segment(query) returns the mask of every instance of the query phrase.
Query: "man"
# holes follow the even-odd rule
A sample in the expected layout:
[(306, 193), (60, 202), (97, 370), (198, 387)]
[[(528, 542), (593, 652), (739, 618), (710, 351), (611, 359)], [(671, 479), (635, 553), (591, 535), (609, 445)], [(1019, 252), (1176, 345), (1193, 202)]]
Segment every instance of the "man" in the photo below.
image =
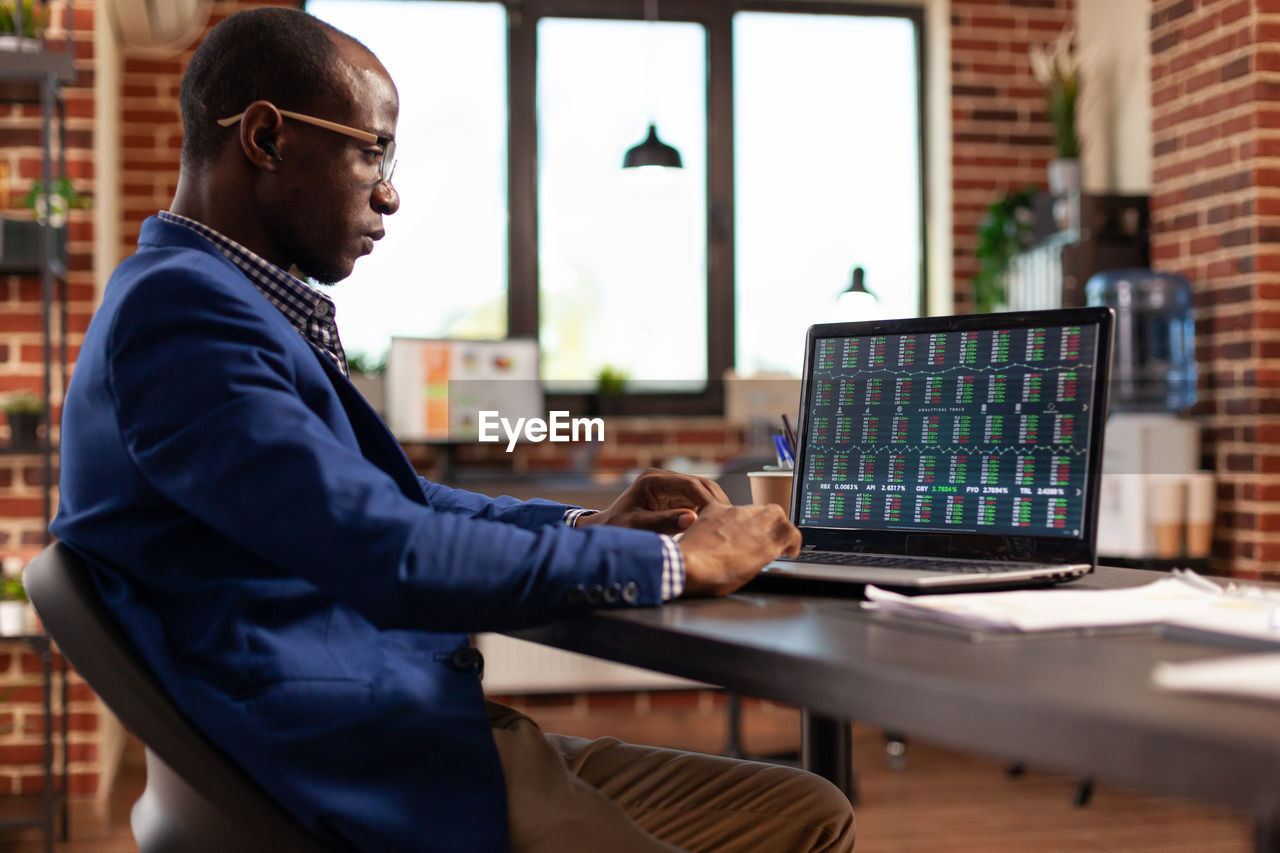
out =
[[(117, 268), (84, 342), (63, 415), (61, 504), (53, 532), (87, 558), (110, 608), (182, 710), (310, 830), (339, 849), (476, 851), (673, 850), (846, 850), (852, 848), (852, 814), (834, 786), (797, 771), (620, 744), (543, 735), (526, 716), (483, 702), (476, 656), (464, 632), (532, 624), (600, 606), (653, 606), (679, 594), (722, 594), (739, 587), (773, 556), (799, 548), (799, 534), (776, 508), (729, 507), (711, 482), (656, 473), (643, 477), (609, 508), (593, 516), (545, 501), (495, 500), (426, 482), (415, 475), (393, 438), (348, 382), (330, 300), (286, 273), (293, 268), (324, 283), (342, 279), (383, 234), (382, 220), (400, 205), (391, 181), (398, 94), (384, 68), (362, 45), (299, 11), (261, 8), (223, 21), (194, 54), (180, 89), (185, 138), (181, 174), (172, 209), (144, 223), (138, 253)], [(652, 530), (683, 531), (680, 541)]]

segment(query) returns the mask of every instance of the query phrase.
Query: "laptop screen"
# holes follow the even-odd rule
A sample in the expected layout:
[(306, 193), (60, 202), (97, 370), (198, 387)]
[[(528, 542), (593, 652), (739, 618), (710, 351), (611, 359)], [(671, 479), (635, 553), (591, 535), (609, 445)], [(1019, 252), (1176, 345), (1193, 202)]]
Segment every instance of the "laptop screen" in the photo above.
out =
[(799, 527), (841, 531), (883, 531), (898, 534), (949, 534), (953, 536), (1043, 537), (1092, 542), (1099, 443), (1105, 399), (1106, 348), (1101, 323), (1105, 309), (1065, 311), (815, 326), (810, 333), (794, 515)]

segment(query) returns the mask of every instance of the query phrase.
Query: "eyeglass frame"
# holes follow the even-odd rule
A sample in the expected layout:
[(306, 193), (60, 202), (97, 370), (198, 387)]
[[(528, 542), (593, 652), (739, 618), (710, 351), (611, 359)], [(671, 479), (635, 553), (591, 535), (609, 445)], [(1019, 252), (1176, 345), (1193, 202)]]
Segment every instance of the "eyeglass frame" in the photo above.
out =
[[(370, 131), (362, 130), (331, 121), (279, 108), (266, 102), (272, 106), (280, 115), (336, 132), (367, 142), (378, 144), (383, 148), (383, 156), (379, 168), (380, 182), (390, 183), (396, 166), (395, 152), (396, 146), (394, 137), (381, 136)], [(217, 124), (223, 127), (230, 127), (243, 119), (248, 110), (233, 116), (217, 120)]]

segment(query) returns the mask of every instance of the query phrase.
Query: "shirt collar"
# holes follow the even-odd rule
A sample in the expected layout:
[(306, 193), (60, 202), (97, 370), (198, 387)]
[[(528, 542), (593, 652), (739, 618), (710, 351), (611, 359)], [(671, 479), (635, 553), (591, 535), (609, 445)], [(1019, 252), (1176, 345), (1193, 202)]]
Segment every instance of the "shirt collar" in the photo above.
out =
[(157, 216), (163, 221), (187, 228), (207, 239), (251, 280), (264, 297), (284, 315), (301, 335), (327, 355), (345, 375), (347, 371), (345, 356), (337, 333), (334, 303), (330, 298), (275, 264), (270, 262), (218, 231), (193, 219), (166, 211), (160, 211)]

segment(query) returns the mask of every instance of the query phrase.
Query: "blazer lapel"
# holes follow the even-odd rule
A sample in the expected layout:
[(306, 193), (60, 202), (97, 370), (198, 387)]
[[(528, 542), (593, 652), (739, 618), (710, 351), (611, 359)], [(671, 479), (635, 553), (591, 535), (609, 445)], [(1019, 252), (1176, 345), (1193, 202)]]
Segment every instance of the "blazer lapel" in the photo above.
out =
[(343, 374), (331, 360), (313, 347), (309, 347), (327, 374), (343, 406), (359, 443), (361, 452), (368, 460), (393, 477), (405, 495), (418, 503), (427, 504), (417, 475), (399, 443), (380, 417), (356, 389), (347, 376)]

